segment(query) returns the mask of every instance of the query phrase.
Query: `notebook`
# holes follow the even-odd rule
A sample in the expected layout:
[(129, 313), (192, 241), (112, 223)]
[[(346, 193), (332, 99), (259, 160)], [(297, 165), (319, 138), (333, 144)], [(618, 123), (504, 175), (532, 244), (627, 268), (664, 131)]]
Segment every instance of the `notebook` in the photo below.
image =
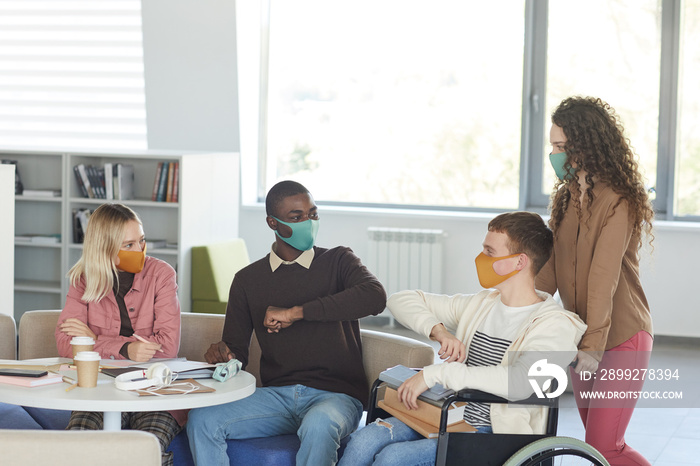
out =
[(62, 376), (59, 374), (49, 372), (47, 375), (40, 377), (5, 376), (0, 376), (0, 383), (29, 387), (33, 387), (62, 382)]

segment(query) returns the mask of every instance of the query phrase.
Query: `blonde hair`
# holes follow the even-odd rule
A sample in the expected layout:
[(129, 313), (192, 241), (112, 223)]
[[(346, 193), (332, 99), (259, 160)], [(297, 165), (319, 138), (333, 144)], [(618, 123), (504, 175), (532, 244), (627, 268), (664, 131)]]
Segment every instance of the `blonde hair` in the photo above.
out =
[(81, 279), (85, 279), (85, 288), (82, 299), (86, 303), (99, 301), (112, 291), (117, 273), (117, 269), (114, 263), (114, 258), (118, 253), (124, 238), (127, 223), (132, 220), (142, 224), (141, 220), (135, 212), (125, 205), (113, 203), (107, 203), (101, 205), (91, 214), (85, 234), (82, 256), (70, 270), (68, 274), (72, 286), (77, 286)]

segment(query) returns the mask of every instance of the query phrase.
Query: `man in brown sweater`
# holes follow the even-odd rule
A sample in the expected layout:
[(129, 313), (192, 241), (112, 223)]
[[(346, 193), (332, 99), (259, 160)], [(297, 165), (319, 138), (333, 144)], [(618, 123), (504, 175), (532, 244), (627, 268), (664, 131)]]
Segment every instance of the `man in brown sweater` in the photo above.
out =
[(222, 341), (211, 346), (204, 357), (209, 363), (222, 362), (235, 358), (247, 365), (250, 336), (254, 330), (262, 351), (260, 370), (263, 387), (247, 398), (224, 405), (191, 410), (187, 429), (195, 463), (199, 465), (224, 465), (229, 463), (226, 440), (271, 436), (297, 433), (302, 443), (295, 461), (299, 465), (334, 465), (337, 460), (337, 449), (341, 440), (356, 428), (367, 401), (369, 391), (363, 368), (359, 318), (380, 313), (385, 308), (386, 294), (381, 284), (362, 264), (349, 248), (341, 247), (327, 249), (313, 246), (319, 222), (317, 208), (309, 191), (297, 182), (283, 181), (272, 187), (266, 198), (267, 224), (276, 234), (270, 254), (238, 272), (231, 286)]

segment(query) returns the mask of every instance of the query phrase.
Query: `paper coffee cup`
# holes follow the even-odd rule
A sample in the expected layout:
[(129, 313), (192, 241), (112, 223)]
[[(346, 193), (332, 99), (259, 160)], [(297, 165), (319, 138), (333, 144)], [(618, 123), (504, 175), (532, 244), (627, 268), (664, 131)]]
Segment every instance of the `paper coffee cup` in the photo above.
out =
[(74, 359), (77, 352), (88, 351), (93, 351), (95, 342), (93, 338), (86, 336), (76, 336), (71, 339), (71, 343), (73, 355)]
[(96, 386), (100, 360), (100, 356), (98, 352), (90, 351), (81, 351), (75, 355), (74, 360), (77, 369), (78, 383), (78, 387), (89, 388)]

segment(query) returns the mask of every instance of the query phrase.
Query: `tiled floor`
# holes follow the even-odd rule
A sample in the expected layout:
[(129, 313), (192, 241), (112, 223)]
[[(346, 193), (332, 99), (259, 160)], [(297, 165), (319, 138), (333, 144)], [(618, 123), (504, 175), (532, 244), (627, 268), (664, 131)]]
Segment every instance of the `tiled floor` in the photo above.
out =
[[(672, 408), (636, 408), (625, 436), (627, 444), (637, 450), (655, 466), (671, 466), (700, 465), (700, 405), (697, 392), (700, 392), (700, 339), (682, 339), (659, 336), (655, 339), (650, 368), (678, 368), (682, 380), (678, 386), (684, 393), (684, 407)], [(558, 435), (584, 439), (584, 431), (572, 394), (566, 393), (561, 397)], [(425, 341), (437, 347), (436, 343), (427, 340), (411, 331), (399, 326), (390, 327), (382, 325), (384, 321), (364, 319), (361, 327), (405, 335)]]

